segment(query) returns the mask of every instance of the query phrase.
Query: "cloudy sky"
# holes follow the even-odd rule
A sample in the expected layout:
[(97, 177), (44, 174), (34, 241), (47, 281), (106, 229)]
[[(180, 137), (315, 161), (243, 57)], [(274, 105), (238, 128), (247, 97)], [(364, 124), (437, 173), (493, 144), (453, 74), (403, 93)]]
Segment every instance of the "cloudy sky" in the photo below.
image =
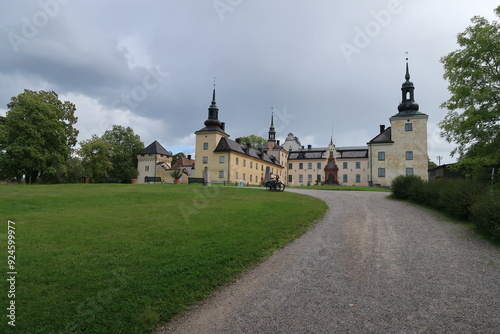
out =
[(203, 127), (211, 99), (214, 76), (220, 117), (232, 138), (253, 134), (266, 137), (273, 107), (278, 138), (283, 141), (290, 131), (298, 136), (303, 145), (326, 146), (332, 134), (336, 146), (363, 146), (379, 132), (379, 124), (389, 125), (389, 118), (397, 112), (404, 75), (406, 51), (409, 56), (411, 79), (416, 88), (415, 97), (421, 111), (429, 115), (429, 156), (434, 162), (439, 154), (444, 163), (456, 161), (448, 155), (453, 147), (440, 138), (437, 124), (447, 113), (438, 106), (449, 97), (440, 58), (457, 48), (456, 35), (467, 27), (475, 14), (492, 20), (497, 1), (443, 0), (336, 0), (153, 0), (139, 1), (125, 0), (87, 1), (65, 0), (21, 0), (4, 4), (0, 16), (0, 114), (4, 115), (8, 101), (24, 90), (54, 90), (62, 99), (76, 103), (80, 140), (88, 139), (93, 134), (100, 135), (114, 124), (132, 127), (146, 145), (156, 139), (174, 153), (194, 151), (195, 131)]

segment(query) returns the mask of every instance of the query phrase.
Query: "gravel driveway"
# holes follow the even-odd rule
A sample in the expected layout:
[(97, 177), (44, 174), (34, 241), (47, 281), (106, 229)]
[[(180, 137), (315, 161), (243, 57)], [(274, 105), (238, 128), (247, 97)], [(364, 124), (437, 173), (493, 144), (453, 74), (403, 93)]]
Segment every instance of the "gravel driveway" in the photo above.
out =
[(174, 321), (158, 329), (156, 333), (437, 333), (500, 333), (500, 251), (476, 236), (464, 226), (454, 223), (427, 209), (386, 198), (388, 193), (347, 191), (286, 190), (311, 195), (326, 201), (330, 208), (325, 217), (310, 231), (245, 274), (236, 282), (216, 292), (214, 296)]

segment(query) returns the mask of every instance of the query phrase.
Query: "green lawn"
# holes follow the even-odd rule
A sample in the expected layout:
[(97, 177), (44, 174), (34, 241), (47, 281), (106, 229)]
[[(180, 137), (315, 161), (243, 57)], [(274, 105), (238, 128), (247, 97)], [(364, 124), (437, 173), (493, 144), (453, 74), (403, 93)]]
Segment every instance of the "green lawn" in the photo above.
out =
[(381, 188), (377, 187), (361, 186), (346, 186), (326, 185), (313, 185), (309, 186), (302, 186), (292, 187), (290, 188), (305, 189), (326, 190), (341, 190), (362, 191), (372, 191), (387, 192), (391, 192), (391, 190), (389, 189)]
[(278, 193), (255, 189), (240, 189), (232, 187), (203, 187), (199, 185), (99, 185), (78, 184), (43, 186), (0, 186), (0, 243), (2, 258), (3, 277), (7, 276), (7, 220), (15, 221), (16, 271), (16, 328), (7, 325), (7, 280), (3, 278), (0, 286), (2, 317), (0, 333), (147, 333), (160, 322), (170, 320), (172, 316), (209, 295), (214, 290), (301, 234), (324, 214), (327, 205), (314, 198), (286, 192)]

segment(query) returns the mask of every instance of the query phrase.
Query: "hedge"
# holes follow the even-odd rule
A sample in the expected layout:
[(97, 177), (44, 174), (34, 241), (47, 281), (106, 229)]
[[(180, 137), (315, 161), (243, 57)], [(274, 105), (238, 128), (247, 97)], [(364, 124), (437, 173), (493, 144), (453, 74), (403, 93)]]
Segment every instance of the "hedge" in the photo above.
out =
[(394, 196), (400, 199), (407, 199), (414, 202), (427, 205), (447, 212), (454, 216), (463, 219), (467, 219), (488, 232), (495, 238), (500, 238), (500, 190), (489, 190), (487, 186), (481, 182), (468, 179), (450, 179), (428, 182), (421, 179), (420, 177), (412, 175), (406, 176), (401, 175), (394, 179), (391, 186)]

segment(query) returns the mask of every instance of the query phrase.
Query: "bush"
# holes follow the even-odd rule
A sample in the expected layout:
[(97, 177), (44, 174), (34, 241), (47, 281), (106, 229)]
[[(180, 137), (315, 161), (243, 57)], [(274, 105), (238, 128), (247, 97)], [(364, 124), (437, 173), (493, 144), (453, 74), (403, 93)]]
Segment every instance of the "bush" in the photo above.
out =
[(410, 190), (412, 183), (417, 182), (422, 182), (422, 180), (419, 176), (413, 175), (409, 175), (405, 176), (403, 175), (399, 175), (392, 181), (391, 188), (395, 197), (401, 199), (407, 199), (409, 198)]
[(491, 233), (493, 237), (500, 239), (500, 191), (494, 190), (486, 193), (479, 197), (476, 201), (471, 207), (471, 213), (470, 217), (472, 222)]
[(411, 185), (409, 191), (409, 199), (418, 203), (419, 203), (431, 206), (436, 207), (439, 200), (439, 196), (440, 182), (426, 182), (420, 179), (419, 181), (414, 181)]
[(472, 206), (477, 200), (486, 190), (485, 184), (469, 179), (447, 179), (449, 180), (440, 181), (439, 196), (437, 203), (437, 207), (443, 209), (451, 214), (460, 218), (466, 219), (469, 218)]

